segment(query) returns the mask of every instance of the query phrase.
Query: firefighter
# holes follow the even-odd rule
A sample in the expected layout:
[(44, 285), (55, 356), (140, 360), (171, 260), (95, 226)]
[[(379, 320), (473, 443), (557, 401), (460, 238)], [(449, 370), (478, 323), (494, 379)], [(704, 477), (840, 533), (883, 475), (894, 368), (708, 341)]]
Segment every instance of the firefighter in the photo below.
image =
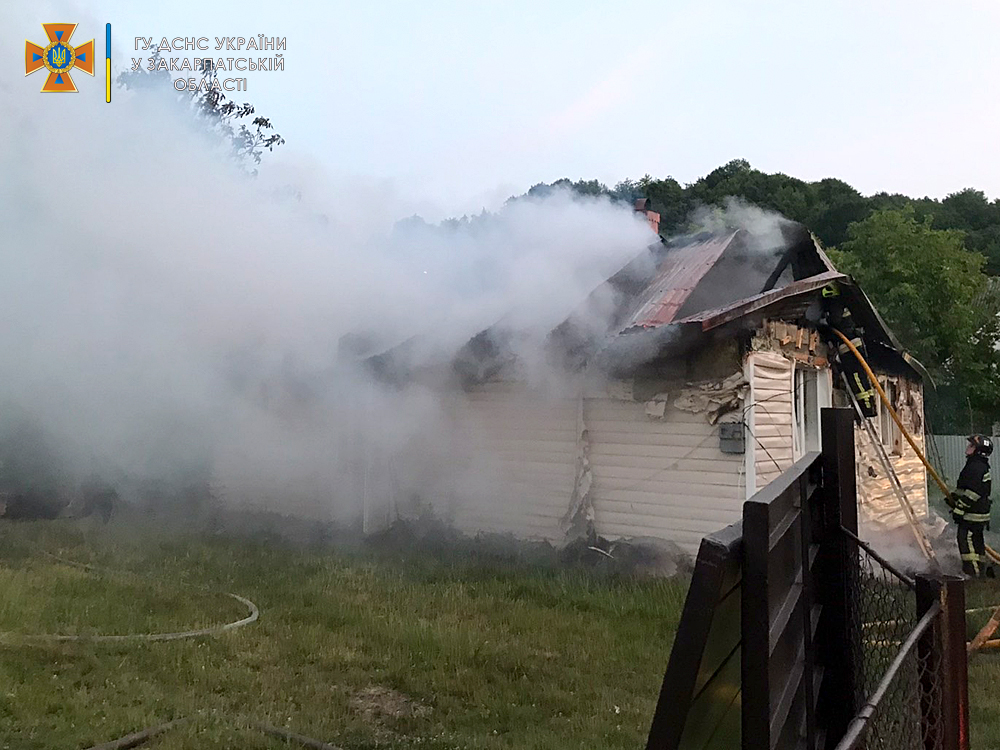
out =
[(969, 576), (978, 577), (983, 575), (992, 578), (995, 574), (986, 557), (984, 531), (989, 528), (991, 504), (991, 478), (989, 460), (993, 447), (991, 438), (981, 435), (970, 435), (966, 451), (967, 461), (959, 476), (956, 489), (947, 500), (957, 526), (957, 539), (964, 573)]
[[(864, 416), (870, 418), (877, 416), (877, 394), (860, 362), (843, 341), (831, 335), (829, 343), (836, 353), (837, 361)], [(821, 326), (831, 327), (843, 333), (859, 351), (866, 352), (861, 329), (854, 321), (851, 311), (842, 296), (838, 285), (834, 282), (825, 286), (821, 291), (823, 312)]]

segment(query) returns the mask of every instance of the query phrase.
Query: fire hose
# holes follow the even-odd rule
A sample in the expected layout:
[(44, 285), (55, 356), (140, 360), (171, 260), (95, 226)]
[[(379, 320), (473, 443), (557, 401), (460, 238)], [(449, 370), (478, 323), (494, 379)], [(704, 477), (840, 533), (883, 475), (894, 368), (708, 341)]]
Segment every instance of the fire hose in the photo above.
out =
[[(239, 620), (205, 628), (166, 633), (140, 633), (121, 635), (92, 634), (84, 635), (35, 634), (22, 635), (8, 632), (0, 632), (0, 643), (89, 642), (87, 643), (144, 641), (148, 642), (177, 640), (215, 635), (255, 623), (259, 618), (259, 609), (252, 601), (236, 594), (225, 592), (227, 596), (243, 605), (247, 610), (247, 615)], [(61, 564), (97, 573), (119, 574), (119, 572), (62, 558), (43, 550), (42, 554)]]
[[(907, 429), (891, 404), (874, 373), (861, 353), (851, 340), (840, 331), (834, 328), (833, 332), (841, 339), (858, 360), (884, 405), (902, 434), (946, 498), (951, 494), (947, 486), (930, 463)], [(1000, 606), (997, 606), (990, 619), (969, 645), (969, 652), (973, 653), (980, 648), (1000, 648), (1000, 639), (989, 640), (990, 636), (1000, 627)], [(990, 546), (985, 545), (987, 556), (994, 562), (1000, 563), (1000, 554)]]
[[(946, 497), (951, 494), (947, 486), (927, 459), (924, 454), (902, 422), (885, 393), (867, 362), (854, 344), (842, 333), (836, 329), (831, 330), (846, 344), (859, 361), (876, 391), (901, 433), (905, 438), (945, 496)], [(1000, 563), (1000, 553), (987, 545), (986, 550), (989, 557), (995, 562)]]
[[(253, 602), (236, 594), (225, 594), (246, 606), (249, 612), (248, 616), (238, 621), (201, 629), (172, 633), (152, 633), (121, 635), (55, 635), (49, 634), (18, 636), (8, 633), (0, 633), (0, 644), (12, 636), (26, 643), (70, 641), (89, 642), (142, 641), (169, 641), (215, 635), (256, 622), (259, 617), (259, 610)], [(111, 741), (92, 746), (86, 750), (127, 750), (144, 745), (161, 735), (189, 722), (193, 717), (183, 717), (149, 727)], [(225, 720), (240, 726), (246, 726), (266, 735), (313, 750), (341, 750), (337, 746), (269, 724), (243, 718), (221, 717)], [(93, 573), (144, 578), (140, 575), (101, 567), (67, 559), (40, 549), (42, 554), (58, 563)]]
[[(85, 750), (130, 750), (145, 744), (157, 737), (189, 721), (191, 717), (183, 717), (176, 720), (147, 728), (112, 741), (89, 747)], [(283, 744), (295, 743), (310, 750), (341, 750), (339, 747), (313, 738), (259, 722), (251, 722), (248, 726), (263, 734), (283, 741)], [(240, 725), (245, 722), (235, 722)]]

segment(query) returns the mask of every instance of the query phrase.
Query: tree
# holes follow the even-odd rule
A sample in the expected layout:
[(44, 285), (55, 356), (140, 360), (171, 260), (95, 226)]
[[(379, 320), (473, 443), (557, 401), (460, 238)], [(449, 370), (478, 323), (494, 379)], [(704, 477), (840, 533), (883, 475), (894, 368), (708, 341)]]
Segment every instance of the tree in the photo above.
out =
[(966, 230), (980, 230), (995, 222), (999, 217), (995, 216), (995, 210), (982, 191), (968, 188), (959, 192), (950, 194), (941, 202), (941, 207), (938, 211), (935, 224), (941, 228), (952, 228)]
[(689, 186), (688, 192), (696, 201), (708, 205), (720, 205), (731, 197), (738, 197), (754, 205), (781, 213), (790, 219), (801, 222), (808, 221), (816, 200), (810, 184), (782, 173), (768, 174), (754, 168), (746, 161), (741, 159), (732, 161)]
[(809, 185), (815, 201), (805, 223), (826, 246), (835, 246), (847, 240), (847, 229), (850, 224), (864, 220), (872, 212), (871, 203), (849, 184), (837, 179), (828, 178)]
[[(996, 290), (982, 270), (986, 261), (981, 254), (966, 249), (961, 231), (933, 229), (930, 218), (918, 219), (912, 207), (882, 210), (849, 227), (847, 241), (831, 253), (839, 269), (854, 276), (907, 348), (941, 382), (983, 414), (996, 415), (1000, 406), (1000, 357), (996, 351), (1000, 336)], [(954, 424), (966, 425), (964, 417)]]
[(639, 182), (629, 179), (625, 179), (616, 184), (615, 187), (611, 189), (610, 193), (614, 199), (623, 202), (630, 204), (634, 204), (635, 200), (644, 197), (644, 192)]
[(934, 213), (934, 227), (945, 229), (958, 229), (964, 231), (968, 248), (981, 252), (987, 259), (987, 271), (992, 274), (1000, 274), (1000, 204), (996, 201), (990, 202), (982, 191), (969, 188), (949, 195), (930, 209)]
[(678, 181), (671, 177), (660, 180), (653, 180), (649, 175), (645, 175), (638, 183), (641, 197), (645, 197), (650, 200), (652, 209), (660, 214), (661, 218), (660, 229), (661, 233), (668, 234), (679, 229), (683, 226), (694, 205), (694, 201), (687, 191)]
[[(285, 139), (275, 132), (269, 118), (257, 115), (251, 122), (251, 128), (239, 121), (256, 113), (254, 106), (249, 103), (237, 104), (227, 99), (221, 88), (210, 87), (193, 92), (192, 106), (199, 116), (204, 119), (208, 127), (218, 133), (223, 140), (229, 142), (233, 156), (242, 164), (251, 159), (256, 166), (260, 164), (263, 150), (273, 151), (274, 147), (285, 143)], [(213, 83), (216, 81), (214, 71), (209, 71), (202, 80)]]
[[(178, 96), (178, 101), (192, 112), (194, 116), (203, 122), (206, 131), (212, 134), (228, 147), (237, 164), (254, 177), (257, 173), (256, 166), (260, 164), (264, 148), (271, 152), (275, 147), (285, 143), (285, 139), (274, 131), (270, 119), (259, 115), (253, 118), (249, 127), (241, 120), (255, 114), (255, 107), (247, 102), (240, 104), (228, 100), (217, 80), (214, 68), (208, 66), (204, 71), (196, 91), (185, 91)], [(158, 66), (160, 55), (157, 51), (153, 57), (153, 70), (144, 69), (122, 72), (117, 79), (119, 86), (141, 92), (155, 91), (164, 92), (173, 92), (172, 79), (168, 71)]]

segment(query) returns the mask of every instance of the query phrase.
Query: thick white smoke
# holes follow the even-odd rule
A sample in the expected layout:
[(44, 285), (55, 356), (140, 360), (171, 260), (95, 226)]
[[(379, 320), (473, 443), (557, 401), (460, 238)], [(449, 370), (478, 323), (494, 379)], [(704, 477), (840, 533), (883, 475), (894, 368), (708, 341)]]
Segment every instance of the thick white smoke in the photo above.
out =
[[(16, 75), (21, 56), (10, 54), (0, 67), (0, 413), (0, 432), (22, 418), (44, 432), (62, 460), (67, 487), (92, 471), (133, 480), (210, 469), (237, 481), (240, 493), (270, 498), (280, 511), (283, 496), (335, 497), (332, 452), (341, 439), (340, 404), (364, 400), (382, 417), (387, 441), (409, 440), (435, 425), (435, 402), (428, 393), (383, 393), (362, 377), (337, 369), (338, 341), (346, 334), (364, 334), (375, 351), (419, 334), (428, 351), (453, 351), (469, 337), (506, 315), (515, 324), (555, 325), (605, 278), (655, 239), (649, 228), (626, 207), (561, 195), (510, 204), (496, 217), (448, 230), (400, 219), (413, 212), (389, 193), (360, 180), (317, 176), (315, 168), (270, 156), (258, 180), (247, 180), (220, 157), (187, 116), (165, 99), (117, 91), (110, 107), (92, 91), (79, 95), (40, 95), (41, 80)], [(16, 37), (25, 19), (3, 25)], [(33, 12), (27, 34), (41, 31)]]
[(738, 197), (731, 196), (724, 199), (721, 206), (697, 206), (688, 218), (688, 223), (693, 231), (704, 231), (721, 234), (739, 228), (747, 231), (748, 248), (751, 252), (771, 253), (787, 244), (787, 239), (783, 233), (783, 228), (793, 223), (778, 213), (753, 205)]

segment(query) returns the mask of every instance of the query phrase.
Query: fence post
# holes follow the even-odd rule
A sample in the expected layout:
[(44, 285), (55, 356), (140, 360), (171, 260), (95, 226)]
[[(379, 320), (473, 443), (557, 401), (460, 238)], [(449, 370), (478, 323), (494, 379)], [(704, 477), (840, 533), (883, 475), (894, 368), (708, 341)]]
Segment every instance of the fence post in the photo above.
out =
[(936, 579), (919, 574), (916, 578), (917, 616), (922, 616), (936, 602), (940, 601), (942, 610), (933, 627), (926, 632), (917, 645), (918, 661), (924, 665), (920, 675), (921, 699), (921, 721), (925, 749), (930, 750), (969, 750), (969, 729), (964, 579), (952, 576), (942, 576)]
[(822, 487), (820, 517), (821, 540), (816, 575), (817, 594), (823, 609), (816, 641), (816, 659), (824, 668), (823, 688), (819, 700), (820, 707), (825, 710), (826, 746), (833, 749), (844, 734), (857, 711), (859, 698), (856, 683), (856, 662), (860, 654), (857, 642), (860, 636), (857, 607), (853, 597), (860, 574), (858, 554), (850, 539), (839, 530), (843, 527), (856, 534), (858, 526), (854, 439), (854, 414), (850, 408), (823, 408), (821, 415), (822, 445)]
[(940, 674), (942, 710), (942, 724), (943, 742), (941, 746), (945, 750), (969, 750), (968, 660), (966, 646), (965, 590), (963, 578), (945, 575), (942, 579), (940, 596), (942, 607), (940, 635), (941, 647)]
[[(855, 468), (854, 421), (854, 410), (847, 408), (823, 408), (821, 416), (822, 442), (822, 456), (824, 487), (828, 500), (825, 504), (825, 520), (829, 531), (836, 531), (842, 526), (857, 535), (858, 530), (857, 495)], [(853, 549), (845, 539), (843, 549)]]
[(771, 716), (770, 654), (769, 645), (770, 628), (769, 605), (769, 506), (750, 500), (743, 505), (743, 568), (741, 600), (742, 607), (741, 618), (742, 642), (741, 658), (742, 686), (742, 747), (746, 750), (771, 746), (770, 724)]
[[(805, 750), (817, 750), (816, 713), (817, 701), (815, 679), (817, 675), (814, 636), (813, 609), (817, 599), (811, 561), (811, 552), (816, 542), (816, 531), (813, 520), (812, 498), (808, 495), (808, 482), (801, 482), (799, 489), (800, 525), (800, 553), (801, 557), (803, 594), (802, 618), (804, 667), (805, 725)], [(809, 481), (816, 482), (818, 465), (814, 463)]]

